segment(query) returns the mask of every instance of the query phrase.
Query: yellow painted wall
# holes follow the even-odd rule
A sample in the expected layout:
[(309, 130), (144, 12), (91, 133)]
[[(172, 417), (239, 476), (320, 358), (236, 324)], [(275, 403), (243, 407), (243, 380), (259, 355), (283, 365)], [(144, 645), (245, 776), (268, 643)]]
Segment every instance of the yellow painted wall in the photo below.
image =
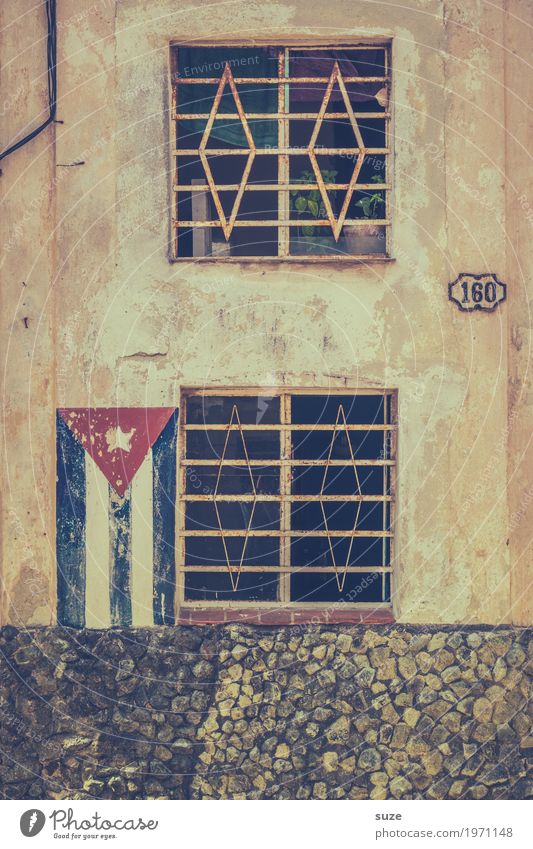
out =
[[(3, 622), (46, 624), (54, 621), (54, 411), (57, 406), (178, 405), (180, 385), (385, 386), (399, 391), (399, 473), (395, 552), (395, 612), (400, 622), (531, 623), (529, 583), (533, 510), (533, 464), (527, 460), (533, 420), (529, 365), (533, 199), (527, 192), (527, 33), (533, 14), (529, 0), (376, 2), (296, 0), (290, 3), (105, 0), (58, 0), (58, 125), (2, 163), (2, 357), (3, 397), (2, 488)], [(172, 264), (168, 258), (170, 195), (168, 108), (169, 41), (194, 38), (321, 37), (375, 36), (393, 37), (394, 161), (393, 236), (395, 261), (359, 266), (256, 264)], [(2, 144), (7, 145), (45, 110), (45, 21), (29, 0), (23, 0), (2, 11)], [(460, 271), (493, 272), (508, 284), (508, 301), (493, 314), (463, 314), (447, 300), (447, 285)]]

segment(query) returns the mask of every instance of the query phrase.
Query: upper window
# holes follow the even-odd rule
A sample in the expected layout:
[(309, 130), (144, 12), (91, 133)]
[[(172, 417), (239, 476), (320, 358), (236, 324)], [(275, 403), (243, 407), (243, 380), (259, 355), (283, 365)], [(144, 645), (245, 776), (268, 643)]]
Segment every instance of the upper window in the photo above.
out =
[(388, 44), (365, 44), (348, 46), (284, 47), (174, 47), (173, 56), (172, 148), (175, 155), (173, 245), (175, 258), (229, 258), (338, 259), (369, 258), (388, 255), (389, 201), (389, 132), (390, 68)]
[(178, 582), (180, 607), (322, 607), (334, 612), (338, 605), (354, 607), (390, 607), (390, 589), (395, 416), (392, 392), (367, 391), (356, 394), (327, 394), (283, 392), (266, 396), (253, 391), (229, 395), (213, 390), (186, 393), (180, 408), (180, 459), (178, 481), (181, 508), (178, 512)]

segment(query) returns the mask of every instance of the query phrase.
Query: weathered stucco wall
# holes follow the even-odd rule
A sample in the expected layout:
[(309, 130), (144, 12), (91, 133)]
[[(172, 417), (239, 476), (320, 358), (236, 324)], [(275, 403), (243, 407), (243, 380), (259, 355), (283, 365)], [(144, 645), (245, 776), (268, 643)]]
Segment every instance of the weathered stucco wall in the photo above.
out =
[[(56, 406), (178, 405), (180, 385), (384, 386), (399, 389), (399, 471), (395, 553), (395, 614), (403, 622), (532, 622), (529, 596), (531, 476), (524, 453), (533, 424), (528, 372), (531, 210), (526, 199), (525, 92), (523, 20), (532, 20), (527, 0), (482, 4), (432, 0), (380, 5), (341, 0), (326, 6), (315, 2), (190, 4), (65, 0), (59, 2), (58, 117), (62, 123), (2, 164), (5, 195), (2, 336), (4, 364), (3, 547), (4, 622), (43, 624), (54, 622), (54, 410)], [(340, 38), (357, 35), (393, 36), (394, 163), (393, 236), (395, 261), (360, 267), (169, 264), (168, 58), (170, 40), (212, 37), (224, 41), (273, 36)], [(44, 23), (24, 0), (2, 37), (9, 59), (2, 81), (15, 98), (5, 106), (7, 141), (36, 117), (43, 104)], [(509, 284), (508, 303), (491, 315), (459, 313), (447, 299), (447, 284), (461, 271), (492, 271)], [(16, 12), (8, 8), (3, 17), (8, 24)]]

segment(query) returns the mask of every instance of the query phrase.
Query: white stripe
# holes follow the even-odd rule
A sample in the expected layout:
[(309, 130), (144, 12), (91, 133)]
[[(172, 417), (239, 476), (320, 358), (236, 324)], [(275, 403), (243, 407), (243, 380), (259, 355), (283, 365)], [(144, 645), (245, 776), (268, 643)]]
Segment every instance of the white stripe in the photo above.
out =
[(152, 451), (150, 451), (142, 465), (133, 478), (132, 485), (132, 512), (131, 516), (132, 538), (132, 563), (131, 586), (132, 620), (133, 626), (149, 626), (154, 624), (153, 613), (153, 475)]
[(86, 628), (105, 628), (111, 626), (110, 607), (110, 546), (108, 500), (108, 481), (87, 452), (85, 452), (86, 500)]

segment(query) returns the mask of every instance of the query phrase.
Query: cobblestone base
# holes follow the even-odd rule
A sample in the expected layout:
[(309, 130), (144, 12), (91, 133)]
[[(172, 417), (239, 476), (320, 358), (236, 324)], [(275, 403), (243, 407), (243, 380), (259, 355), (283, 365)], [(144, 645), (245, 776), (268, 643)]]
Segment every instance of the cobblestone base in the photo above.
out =
[(186, 798), (378, 799), (401, 798), (458, 799), (529, 798), (533, 793), (530, 766), (531, 704), (528, 699), (533, 641), (532, 632), (516, 629), (443, 629), (400, 626), (373, 628), (354, 626), (273, 629), (230, 625), (204, 628), (119, 629), (102, 632), (46, 628), (21, 631), (9, 626), (0, 631), (1, 792), (4, 798)]

